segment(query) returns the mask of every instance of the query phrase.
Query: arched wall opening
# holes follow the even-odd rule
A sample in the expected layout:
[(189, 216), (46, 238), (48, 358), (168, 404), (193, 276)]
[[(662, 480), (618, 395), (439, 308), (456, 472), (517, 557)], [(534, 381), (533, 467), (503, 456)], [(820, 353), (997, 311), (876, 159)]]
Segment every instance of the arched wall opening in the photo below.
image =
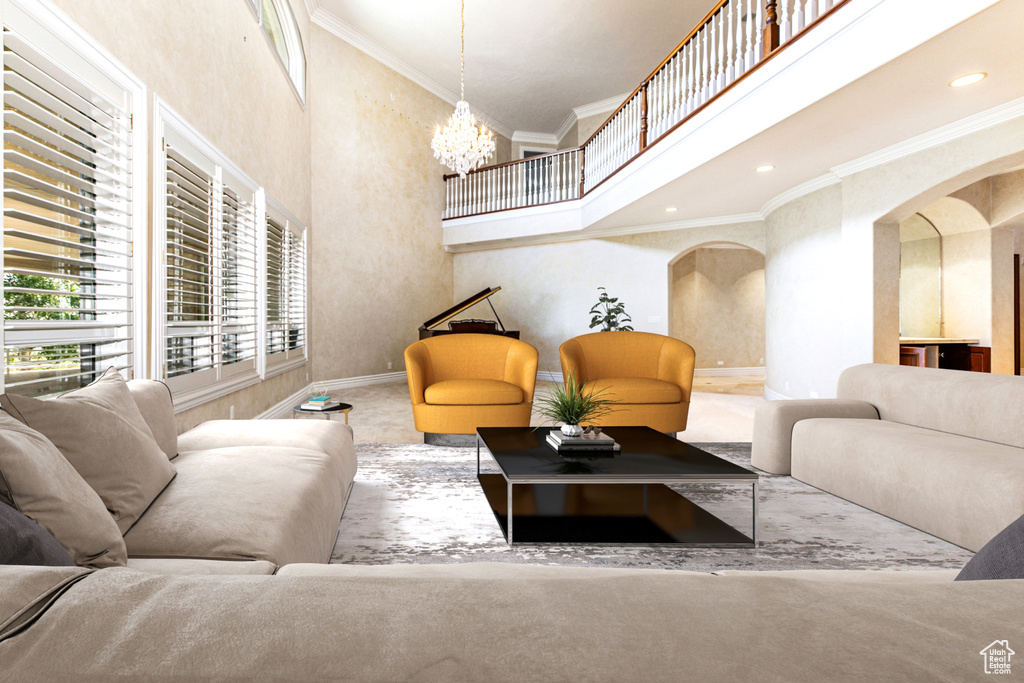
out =
[(696, 245), (678, 254), (670, 263), (669, 334), (690, 344), (696, 350), (696, 374), (746, 375), (763, 373), (765, 350), (765, 258), (763, 253), (746, 245), (733, 242), (713, 241)]
[(876, 278), (876, 298), (881, 300), (898, 291), (897, 319), (875, 319), (881, 331), (886, 332), (876, 350), (876, 362), (898, 362), (898, 344), (916, 338), (963, 339), (978, 340), (977, 346), (991, 348), (991, 372), (1002, 374), (1019, 374), (1021, 362), (1022, 306), (1019, 294), (1021, 247), (1024, 243), (1024, 171), (988, 169), (991, 174), (936, 199), (932, 190), (902, 205), (899, 214), (892, 213), (874, 224), (877, 232), (884, 234), (899, 231), (899, 240), (877, 240), (888, 248), (875, 256), (878, 262), (897, 260), (896, 279)]

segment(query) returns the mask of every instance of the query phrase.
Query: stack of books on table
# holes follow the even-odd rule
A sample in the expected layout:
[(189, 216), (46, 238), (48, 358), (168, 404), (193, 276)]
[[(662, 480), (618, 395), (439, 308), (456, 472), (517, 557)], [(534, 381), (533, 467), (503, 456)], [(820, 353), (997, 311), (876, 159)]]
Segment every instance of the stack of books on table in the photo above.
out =
[(340, 403), (336, 401), (331, 401), (329, 396), (318, 396), (307, 399), (307, 402), (301, 405), (300, 410), (320, 411), (327, 410), (338, 407)]
[(622, 448), (610, 437), (602, 433), (598, 434), (590, 433), (575, 437), (567, 437), (558, 429), (552, 429), (547, 437), (547, 444), (560, 454), (588, 453), (598, 453), (611, 454), (619, 452)]

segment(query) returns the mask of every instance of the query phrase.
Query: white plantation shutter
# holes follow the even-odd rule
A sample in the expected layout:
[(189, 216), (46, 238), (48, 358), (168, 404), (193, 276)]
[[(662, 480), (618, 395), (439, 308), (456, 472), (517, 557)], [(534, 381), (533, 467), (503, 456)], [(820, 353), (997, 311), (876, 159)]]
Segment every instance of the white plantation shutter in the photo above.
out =
[(286, 260), (286, 245), (285, 236), (287, 232), (286, 221), (278, 221), (268, 215), (266, 233), (266, 314), (267, 318), (266, 347), (268, 356), (275, 359), (287, 350), (288, 308), (288, 296)]
[(195, 373), (210, 373), (209, 381), (215, 381), (218, 345), (215, 304), (216, 299), (214, 209), (213, 200), (214, 176), (167, 143), (165, 153), (166, 175), (166, 229), (165, 266), (166, 297), (165, 366), (164, 377), (168, 379)]
[(271, 369), (304, 361), (306, 357), (307, 336), (306, 265), (306, 229), (282, 209), (273, 200), (269, 200), (266, 215), (266, 341), (267, 367)]
[(37, 46), (47, 35), (39, 23), (16, 7), (4, 5), (9, 17), (35, 38), (29, 41), (15, 27), (4, 25), (3, 311), (4, 391), (32, 395), (49, 395), (86, 385), (111, 366), (131, 377), (134, 360), (133, 289), (133, 182), (131, 94), (103, 76), (98, 67), (68, 55), (66, 46), (54, 42), (59, 57), (47, 56)]
[(164, 293), (161, 324), (160, 373), (175, 393), (178, 407), (200, 403), (213, 395), (258, 380), (257, 367), (260, 316), (259, 257), (260, 236), (256, 209), (256, 187), (223, 157), (175, 116), (172, 121), (160, 120), (165, 180), (163, 203), (164, 225), (161, 287)]
[(235, 366), (254, 369), (257, 352), (257, 334), (259, 310), (257, 298), (258, 264), (258, 240), (255, 211), (252, 193), (246, 196), (243, 191), (236, 192), (225, 178), (222, 193), (221, 287), (222, 300), (221, 313), (221, 335), (222, 363), (226, 366)]
[(304, 351), (306, 343), (306, 253), (305, 230), (291, 224), (287, 233), (286, 246), (286, 259), (288, 278), (288, 349), (290, 353), (297, 351)]

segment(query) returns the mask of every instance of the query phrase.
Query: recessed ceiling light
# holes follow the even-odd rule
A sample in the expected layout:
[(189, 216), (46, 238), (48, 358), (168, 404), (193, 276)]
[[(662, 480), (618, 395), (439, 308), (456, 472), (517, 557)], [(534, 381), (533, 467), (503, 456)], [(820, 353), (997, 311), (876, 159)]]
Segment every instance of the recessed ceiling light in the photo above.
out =
[(949, 87), (964, 87), (978, 82), (987, 77), (987, 74), (979, 72), (963, 76), (954, 80), (949, 83)]
[(775, 169), (775, 166), (769, 164), (767, 165), (763, 165), (756, 168), (755, 169), (756, 172), (761, 173), (769, 172)]
[(677, 211), (677, 207), (668, 207), (664, 210), (667, 212), (675, 212)]

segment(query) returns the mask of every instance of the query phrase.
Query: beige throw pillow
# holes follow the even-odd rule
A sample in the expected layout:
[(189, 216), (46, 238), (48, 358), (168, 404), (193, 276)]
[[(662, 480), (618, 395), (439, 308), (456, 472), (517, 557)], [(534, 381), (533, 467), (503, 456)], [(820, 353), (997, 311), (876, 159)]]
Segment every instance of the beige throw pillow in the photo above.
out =
[(42, 435), (0, 410), (0, 500), (18, 510), (52, 534), (79, 566), (98, 567), (126, 566), (127, 553), (122, 535), (101, 500), (52, 443)]
[(9, 394), (0, 397), (0, 407), (49, 439), (100, 497), (122, 533), (126, 532), (174, 477), (175, 470), (157, 443), (133, 399), (124, 379), (112, 368), (93, 384), (51, 400)]

